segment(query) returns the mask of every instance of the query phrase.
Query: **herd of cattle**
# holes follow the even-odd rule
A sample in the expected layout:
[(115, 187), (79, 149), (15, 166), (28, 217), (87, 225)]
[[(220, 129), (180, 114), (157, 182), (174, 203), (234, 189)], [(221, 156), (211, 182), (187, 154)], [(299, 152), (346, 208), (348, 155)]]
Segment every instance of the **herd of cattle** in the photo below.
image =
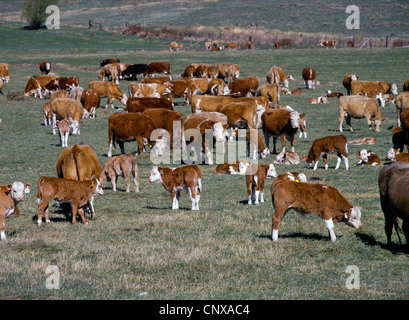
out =
[[(187, 142), (202, 141), (196, 153), (199, 160), (204, 152), (204, 164), (213, 165), (212, 143), (220, 146), (225, 155), (227, 139), (241, 139), (246, 141), (248, 159), (219, 164), (213, 171), (218, 174), (246, 175), (248, 204), (258, 204), (264, 202), (265, 179), (274, 179), (271, 189), (274, 210), (271, 238), (277, 240), (280, 221), (290, 208), (302, 214), (317, 213), (325, 222), (331, 241), (335, 241), (334, 222), (343, 222), (355, 228), (361, 228), (361, 209), (351, 204), (337, 189), (329, 185), (308, 183), (304, 173), (290, 172), (277, 176), (275, 164), (298, 164), (300, 160), (295, 150), (295, 135), (307, 137), (306, 116), (289, 107), (280, 105), (280, 95), (299, 93), (289, 90), (289, 82), (295, 79), (290, 75), (285, 76), (282, 68), (274, 66), (267, 72), (264, 85), (256, 76), (240, 77), (240, 67), (234, 63), (202, 64), (191, 64), (186, 67), (179, 80), (173, 80), (169, 62), (153, 62), (149, 64), (123, 64), (117, 58), (100, 61), (101, 70), (97, 80), (90, 81), (86, 89), (79, 86), (79, 77), (63, 77), (51, 72), (51, 62), (43, 61), (40, 65), (41, 76), (33, 76), (28, 81), (23, 94), (41, 98), (50, 97), (43, 107), (44, 125), (52, 125), (53, 133), (60, 135), (60, 146), (66, 147), (57, 160), (57, 178), (41, 177), (38, 181), (38, 224), (42, 224), (42, 215), (49, 224), (48, 208), (50, 200), (69, 201), (72, 205), (72, 223), (76, 222), (76, 213), (87, 223), (84, 213), (86, 208), (94, 215), (93, 200), (95, 196), (103, 194), (102, 184), (111, 180), (115, 192), (117, 179), (120, 175), (126, 179), (126, 191), (130, 192), (131, 174), (135, 184), (135, 191), (139, 192), (138, 170), (135, 156), (125, 154), (124, 143), (137, 140), (139, 154), (149, 151), (160, 157), (167, 149), (184, 150)], [(403, 152), (404, 145), (409, 145), (409, 80), (403, 85), (403, 92), (398, 94), (397, 85), (381, 81), (361, 81), (356, 74), (346, 74), (343, 83), (347, 94), (327, 91), (327, 96), (310, 99), (308, 103), (327, 103), (330, 98), (338, 98), (339, 110), (339, 131), (342, 132), (344, 118), (351, 133), (351, 118), (365, 118), (369, 127), (375, 126), (375, 131), (379, 131), (383, 119), (380, 111), (386, 102), (396, 102), (398, 125), (392, 132), (392, 147), (386, 157), (394, 163), (382, 169), (379, 176), (381, 203), (385, 216), (385, 231), (390, 245), (393, 225), (397, 228), (397, 216), (403, 220), (402, 228), (408, 241), (409, 233), (409, 198), (399, 196), (408, 191), (409, 153)], [(95, 117), (102, 98), (107, 98), (106, 108), (116, 100), (125, 105), (124, 112), (114, 112), (108, 119), (108, 159), (101, 168), (95, 151), (90, 145), (78, 144), (68, 148), (68, 134), (79, 135), (83, 117)], [(153, 166), (148, 182), (159, 182), (171, 193), (172, 209), (179, 209), (179, 191), (186, 190), (191, 200), (192, 210), (198, 210), (202, 185), (202, 173), (198, 165), (190, 164), (175, 168)], [(347, 171), (349, 167), (347, 137), (343, 134), (315, 139), (304, 161), (315, 171), (322, 157), (327, 170), (327, 154), (337, 152), (337, 170), (343, 160)], [(23, 200), (25, 192), (29, 192), (31, 185), (16, 181), (12, 184), (0, 186), (0, 217), (1, 239), (5, 240), (5, 219), (12, 214), (19, 214), (17, 204)], [(380, 157), (370, 150), (362, 149), (359, 154), (360, 159), (357, 165), (380, 165)], [(312, 90), (319, 84), (314, 68), (303, 68), (302, 76), (306, 89)], [(191, 105), (191, 114), (184, 115), (174, 109), (174, 98), (183, 98), (186, 105)], [(278, 154), (274, 163), (263, 165), (256, 164), (257, 157), (263, 159), (270, 154), (269, 141), (273, 137), (273, 154)], [(0, 66), (0, 89), (10, 81), (9, 65), (3, 62)], [(372, 136), (349, 141), (353, 144), (373, 144), (377, 142)], [(123, 93), (118, 86), (120, 80), (129, 80), (128, 93)], [(122, 155), (112, 157), (112, 147), (119, 143)], [(277, 153), (276, 144), (280, 137), (282, 151)], [(290, 141), (291, 151), (286, 151), (286, 140)], [(264, 138), (258, 130), (260, 126)]]

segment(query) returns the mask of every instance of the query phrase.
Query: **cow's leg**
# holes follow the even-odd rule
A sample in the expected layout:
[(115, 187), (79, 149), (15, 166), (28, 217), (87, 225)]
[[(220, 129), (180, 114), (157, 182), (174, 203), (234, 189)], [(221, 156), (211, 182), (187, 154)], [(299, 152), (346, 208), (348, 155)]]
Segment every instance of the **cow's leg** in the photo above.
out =
[[(279, 227), (281, 220), (285, 214), (285, 209), (283, 208), (279, 208), (275, 207), (275, 211), (272, 218), (272, 232), (271, 237), (272, 241), (277, 241), (278, 239), (278, 233)], [(274, 204), (274, 200), (273, 198), (273, 202)]]
[(344, 155), (341, 155), (343, 160), (344, 160), (344, 163), (347, 171), (349, 168), (348, 157)]
[(81, 216), (82, 220), (85, 225), (88, 225), (88, 222), (85, 217), (84, 210), (83, 208), (79, 208), (78, 211), (79, 215)]
[[(295, 152), (295, 145), (294, 147), (295, 143), (295, 134), (294, 134), (292, 139), (291, 140), (291, 151), (294, 152)], [(283, 151), (284, 153), (285, 151), (285, 147)]]
[[(280, 138), (282, 146), (282, 152), (285, 153), (285, 149), (286, 139), (285, 135), (281, 135)], [(293, 152), (295, 151), (293, 150), (292, 150)]]
[(314, 160), (315, 164), (313, 170), (315, 171), (317, 169), (318, 163), (320, 159), (320, 157), (315, 157)]
[(264, 132), (264, 137), (266, 148), (269, 148), (269, 134), (267, 128), (265, 128), (263, 134)]
[(110, 100), (108, 96), (105, 108), (108, 108)]
[(346, 117), (346, 121), (349, 131), (351, 132), (355, 131), (352, 129), (351, 122), (351, 118), (352, 117), (348, 116)]
[[(38, 207), (38, 212), (37, 225), (41, 225), (42, 223), (42, 217), (45, 212), (45, 210), (48, 210), (48, 201), (45, 201), (44, 199), (40, 201), (39, 202)], [(47, 211), (47, 215), (48, 217), (48, 213)], [(47, 216), (46, 219), (47, 221)]]
[(0, 239), (1, 241), (5, 241), (7, 244), (7, 240), (5, 234), (5, 216), (1, 215), (0, 220)]
[(193, 185), (192, 187), (188, 187), (188, 193), (190, 197), (191, 201), (192, 209), (190, 210), (197, 210), (196, 205), (196, 195)]
[(329, 233), (329, 235), (331, 242), (335, 242), (336, 240), (336, 238), (334, 230), (334, 224), (332, 218), (329, 219), (324, 221)]
[(277, 154), (276, 149), (276, 147), (277, 137), (273, 136), (273, 154)]
[(76, 224), (76, 216), (78, 212), (78, 204), (72, 203), (72, 224)]
[(172, 192), (171, 194), (172, 202), (172, 210), (177, 210), (178, 208), (177, 194), (176, 192)]
[(120, 145), (121, 153), (124, 154), (125, 154), (124, 143), (123, 141), (118, 141), (119, 147)]
[(116, 188), (117, 182), (117, 178), (116, 174), (113, 174), (111, 178), (112, 186), (113, 186), (113, 190), (115, 193), (117, 189)]
[(108, 157), (112, 157), (112, 152), (113, 142), (112, 139), (109, 143), (107, 155)]
[(139, 193), (139, 178), (136, 172), (134, 171), (132, 171), (133, 178), (135, 186), (135, 193)]
[(339, 169), (339, 168), (341, 161), (342, 157), (340, 153), (337, 153), (337, 162), (335, 168), (335, 170)]
[(95, 212), (93, 204), (94, 200), (94, 196), (91, 196), (87, 204), (90, 211), (91, 217), (91, 219), (95, 218)]
[(327, 158), (327, 154), (324, 154), (322, 158), (323, 158), (324, 163), (324, 167), (326, 171), (328, 168)]
[(56, 122), (57, 122), (56, 114), (53, 114), (53, 125), (52, 123), (53, 127), (53, 135), (54, 135), (56, 134), (58, 129), (57, 126)]

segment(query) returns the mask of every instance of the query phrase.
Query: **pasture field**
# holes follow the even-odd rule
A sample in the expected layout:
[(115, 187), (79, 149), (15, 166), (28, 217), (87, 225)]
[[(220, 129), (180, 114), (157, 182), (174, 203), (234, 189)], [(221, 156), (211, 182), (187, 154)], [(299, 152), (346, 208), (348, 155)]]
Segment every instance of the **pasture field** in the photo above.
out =
[[(53, 135), (51, 128), (43, 126), (42, 109), (44, 100), (28, 98), (18, 101), (5, 98), (10, 90), (23, 90), (30, 76), (39, 74), (38, 64), (46, 59), (52, 62), (54, 72), (62, 76), (79, 76), (81, 86), (86, 88), (90, 80), (97, 78), (99, 60), (115, 56), (128, 63), (145, 63), (153, 61), (170, 61), (174, 80), (179, 78), (187, 64), (199, 62), (207, 63), (230, 62), (240, 64), (242, 76), (255, 75), (264, 83), (266, 73), (273, 64), (283, 67), (286, 74), (292, 74), (296, 80), (290, 83), (290, 89), (303, 88), (301, 70), (307, 66), (315, 68), (321, 85), (298, 96), (282, 95), (281, 104), (289, 105), (297, 111), (306, 113), (308, 138), (297, 139), (295, 147), (300, 157), (306, 156), (315, 138), (338, 134), (338, 102), (333, 98), (328, 105), (310, 105), (306, 103), (310, 97), (324, 95), (327, 89), (345, 92), (341, 82), (345, 74), (353, 72), (366, 80), (382, 80), (402, 85), (409, 77), (407, 62), (408, 48), (346, 49), (327, 50), (323, 48), (285, 50), (269, 50), (206, 52), (200, 48), (170, 54), (166, 40), (151, 41), (93, 31), (96, 35), (92, 37), (82, 29), (26, 31), (15, 25), (0, 26), (2, 44), (0, 48), (1, 62), (10, 63), (11, 82), (3, 88), (4, 96), (0, 96), (0, 167), (0, 183), (5, 184), (17, 180), (32, 184), (31, 192), (19, 206), (22, 216), (7, 218), (6, 227), (7, 243), (0, 243), (0, 299), (45, 299), (52, 297), (59, 299), (225, 299), (262, 300), (301, 299), (408, 300), (408, 257), (399, 246), (393, 251), (387, 250), (383, 215), (379, 201), (377, 178), (382, 167), (356, 167), (358, 146), (348, 145), (350, 169), (346, 171), (344, 165), (335, 172), (336, 155), (329, 155), (329, 168), (326, 172), (322, 161), (315, 172), (305, 168), (305, 163), (291, 166), (276, 165), (279, 174), (292, 170), (305, 173), (309, 181), (329, 184), (337, 188), (351, 203), (362, 207), (362, 230), (355, 230), (341, 223), (334, 227), (338, 240), (331, 244), (324, 224), (319, 217), (310, 214), (303, 218), (290, 210), (281, 223), (278, 242), (274, 243), (270, 240), (273, 209), (269, 194), (272, 181), (267, 181), (264, 204), (248, 207), (244, 176), (214, 175), (214, 166), (200, 165), (203, 175), (203, 189), (199, 211), (190, 211), (190, 201), (186, 193), (181, 193), (180, 210), (172, 212), (170, 195), (161, 185), (147, 183), (152, 164), (148, 154), (138, 156), (140, 193), (126, 193), (124, 179), (118, 179), (118, 192), (113, 192), (109, 182), (104, 186), (105, 195), (96, 198), (94, 203), (97, 217), (86, 226), (80, 222), (72, 226), (69, 208), (50, 206), (51, 225), (37, 226), (37, 181), (41, 175), (56, 176), (55, 163), (63, 148), (58, 146), (59, 138)], [(105, 162), (108, 147), (107, 120), (112, 113), (120, 111), (124, 106), (115, 101), (116, 110), (99, 108), (96, 119), (84, 119), (80, 136), (69, 136), (69, 146), (82, 141), (95, 147), (101, 165)], [(349, 140), (366, 136), (376, 137), (379, 143), (369, 147), (383, 159), (391, 145), (391, 130), (396, 124), (395, 104), (388, 104), (381, 111), (385, 119), (379, 132), (370, 131), (364, 120), (352, 120), (355, 133), (344, 132)], [(57, 265), (61, 274), (60, 290), (46, 289), (46, 268), (50, 265)], [(345, 271), (352, 264), (360, 269), (360, 289), (348, 290), (345, 284), (350, 274)], [(190, 108), (177, 99), (175, 109), (185, 114), (190, 114)], [(127, 153), (136, 152), (136, 142), (124, 144)], [(120, 89), (126, 93), (128, 82), (120, 81)], [(270, 155), (260, 163), (271, 163), (276, 155)], [(119, 149), (113, 149), (114, 155), (119, 155)], [(394, 231), (393, 242), (399, 241)]]

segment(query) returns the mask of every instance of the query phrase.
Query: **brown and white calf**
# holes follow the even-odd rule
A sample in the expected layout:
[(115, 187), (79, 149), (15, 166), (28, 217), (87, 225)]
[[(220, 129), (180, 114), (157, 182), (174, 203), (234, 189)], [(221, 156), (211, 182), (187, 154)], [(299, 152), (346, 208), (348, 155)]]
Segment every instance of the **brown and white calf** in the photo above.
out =
[(66, 179), (42, 176), (38, 181), (37, 197), (38, 205), (38, 213), (37, 224), (42, 225), (42, 215), (44, 214), (47, 223), (50, 223), (49, 214), (49, 202), (52, 200), (67, 201), (71, 203), (72, 209), (72, 223), (76, 224), (76, 217), (77, 213), (80, 215), (84, 224), (88, 223), (84, 214), (84, 207), (87, 206), (91, 198), (98, 195), (103, 195), (104, 193), (102, 186), (98, 179), (94, 178), (91, 180), (85, 181), (81, 181)]
[(60, 146), (63, 147), (68, 147), (68, 139), (70, 131), (70, 122), (68, 119), (64, 119), (62, 120), (57, 120), (56, 122), (56, 126), (59, 133), (60, 139)]
[(327, 153), (337, 152), (337, 163), (335, 169), (339, 169), (340, 163), (343, 158), (346, 169), (347, 171), (349, 167), (348, 162), (348, 158), (347, 137), (344, 135), (337, 135), (333, 136), (329, 136), (321, 138), (316, 139), (313, 143), (309, 151), (307, 158), (303, 158), (307, 163), (307, 168), (311, 168), (314, 164), (314, 170), (316, 170), (319, 161), (322, 156), (325, 164), (325, 170), (329, 169), (328, 168), (327, 159)]
[(272, 201), (275, 212), (272, 219), (272, 240), (277, 241), (280, 222), (288, 210), (292, 209), (301, 214), (313, 213), (318, 215), (323, 219), (328, 230), (331, 242), (336, 242), (336, 237), (334, 230), (334, 223), (344, 222), (348, 225), (357, 229), (363, 228), (360, 220), (361, 216), (361, 211), (360, 207), (354, 206), (335, 188), (329, 185), (320, 184), (300, 183), (292, 181), (284, 181), (277, 184), (272, 191)]
[[(268, 178), (276, 178), (277, 176), (274, 164), (259, 165), (255, 164), (252, 164), (246, 168), (246, 180), (248, 200), (249, 205), (253, 204), (257, 205), (264, 202), (264, 194), (265, 180)], [(242, 171), (241, 166), (245, 166), (241, 163), (239, 165), (239, 171)]]
[(375, 166), (380, 164), (382, 162), (381, 161), (378, 155), (374, 153), (370, 150), (363, 149), (359, 151), (358, 152), (359, 160), (356, 164), (356, 165), (360, 165)]
[(353, 145), (364, 145), (362, 144), (373, 145), (375, 144), (379, 141), (374, 137), (361, 137), (363, 138), (358, 138), (351, 141), (349, 143)]
[(291, 75), (285, 76), (282, 68), (281, 67), (273, 66), (267, 73), (266, 77), (266, 81), (270, 84), (272, 84), (276, 83), (285, 87), (283, 88), (288, 88), (289, 86), (289, 80), (293, 80), (295, 79)]
[(24, 184), (16, 180), (13, 184), (4, 185), (0, 186), (0, 239), (7, 242), (5, 234), (5, 219), (11, 215), (21, 216), (17, 204), (24, 200), (24, 193), (30, 193), (31, 184)]
[(339, 92), (332, 92), (331, 90), (327, 90), (326, 93), (328, 98), (340, 98), (338, 97), (343, 96), (343, 93)]
[(328, 49), (330, 47), (334, 47), (335, 50), (336, 46), (336, 41), (334, 40), (330, 41), (324, 40), (326, 41), (323, 41), (319, 44), (322, 46), (327, 48)]
[(112, 108), (114, 108), (113, 103), (114, 100), (119, 100), (122, 104), (126, 105), (126, 102), (127, 98), (126, 94), (123, 94), (119, 88), (115, 83), (107, 81), (98, 81), (92, 80), (89, 84), (89, 88), (90, 88), (97, 92), (101, 98), (106, 97), (107, 97), (107, 103), (105, 107), (106, 108), (108, 108), (108, 104), (110, 103)]
[(296, 152), (286, 151), (278, 154), (275, 161), (274, 160), (274, 164), (283, 164), (288, 165), (295, 164), (299, 164), (300, 162), (298, 154)]
[[(219, 174), (243, 175), (245, 175), (248, 166), (251, 164), (249, 160), (238, 160), (234, 162), (228, 162), (220, 164), (215, 168), (214, 173)], [(244, 164), (240, 166), (240, 163)]]
[(394, 161), (398, 161), (409, 162), (409, 153), (403, 152), (398, 151), (393, 148), (390, 148), (387, 154), (386, 159), (387, 160)]
[(270, 150), (266, 147), (261, 134), (255, 129), (249, 129), (246, 134), (247, 154), (248, 157), (250, 157), (250, 150), (252, 155), (251, 158), (253, 159), (257, 159), (257, 153), (259, 154), (260, 158), (261, 159), (265, 159), (268, 153), (269, 154), (270, 154)]
[(308, 183), (306, 175), (303, 173), (302, 173), (291, 171), (292, 172), (287, 172), (278, 176), (273, 182), (271, 186), (271, 194), (274, 191), (277, 184), (282, 182), (285, 181), (294, 181), (298, 183)]
[(329, 102), (327, 98), (323, 96), (319, 96), (321, 97), (314, 97), (309, 99), (308, 102), (310, 104), (328, 104)]
[(113, 191), (116, 191), (117, 180), (120, 176), (126, 179), (126, 192), (130, 192), (130, 188), (131, 182), (130, 175), (132, 174), (135, 186), (135, 193), (139, 193), (139, 181), (137, 161), (135, 156), (131, 154), (132, 155), (121, 155), (108, 158), (104, 164), (101, 169), (100, 182), (103, 185), (107, 181), (112, 181)]
[(202, 175), (201, 170), (195, 165), (189, 165), (181, 167), (175, 168), (170, 168), (158, 166), (153, 166), (149, 178), (149, 182), (161, 183), (167, 191), (171, 192), (172, 206), (172, 210), (179, 210), (179, 199), (181, 190), (186, 190), (190, 197), (192, 206), (192, 210), (199, 210), (200, 195), (202, 190), (202, 185), (201, 181)]

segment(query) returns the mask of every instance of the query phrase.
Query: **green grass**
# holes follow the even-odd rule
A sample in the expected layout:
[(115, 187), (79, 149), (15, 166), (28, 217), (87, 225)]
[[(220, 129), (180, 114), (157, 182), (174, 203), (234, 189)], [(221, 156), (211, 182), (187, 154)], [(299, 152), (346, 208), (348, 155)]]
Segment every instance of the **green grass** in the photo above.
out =
[[(329, 169), (325, 172), (322, 161), (317, 171), (307, 170), (304, 163), (292, 166), (277, 165), (277, 173), (293, 170), (306, 173), (308, 179), (318, 178), (320, 182), (333, 185), (355, 205), (361, 205), (363, 229), (358, 231), (343, 224), (336, 225), (337, 242), (330, 243), (324, 223), (313, 214), (303, 218), (291, 211), (283, 218), (277, 244), (270, 241), (272, 209), (269, 193), (271, 181), (267, 182), (264, 205), (249, 207), (246, 203), (247, 196), (244, 177), (213, 174), (214, 166), (200, 166), (203, 173), (203, 190), (199, 212), (190, 212), (190, 202), (186, 193), (181, 194), (180, 210), (172, 212), (170, 194), (160, 185), (147, 182), (152, 165), (148, 155), (138, 156), (140, 194), (125, 193), (125, 181), (119, 178), (117, 192), (112, 191), (110, 183), (105, 184), (105, 195), (95, 199), (96, 220), (91, 220), (88, 226), (71, 224), (69, 214), (53, 206), (50, 211), (51, 225), (36, 226), (37, 213), (36, 184), (41, 175), (56, 176), (55, 163), (63, 148), (57, 146), (59, 140), (42, 122), (42, 100), (30, 98), (21, 101), (10, 101), (0, 95), (0, 138), (0, 184), (18, 180), (32, 184), (32, 191), (19, 206), (23, 216), (7, 218), (6, 235), (9, 242), (0, 244), (0, 298), (46, 299), (51, 296), (61, 299), (366, 299), (408, 299), (408, 262), (406, 253), (387, 250), (383, 216), (378, 197), (377, 177), (381, 167), (356, 167), (358, 146), (349, 145), (350, 171), (334, 170), (335, 156), (329, 155)], [(196, 62), (234, 62), (240, 65), (243, 75), (257, 75), (263, 84), (268, 69), (273, 65), (283, 66), (286, 74), (292, 74), (296, 80), (290, 84), (291, 89), (303, 87), (300, 70), (307, 66), (315, 67), (321, 86), (300, 96), (283, 95), (280, 101), (307, 115), (308, 139), (296, 139), (296, 150), (301, 157), (306, 156), (313, 141), (317, 138), (337, 133), (338, 106), (335, 99), (328, 105), (307, 105), (308, 98), (324, 94), (327, 89), (345, 92), (341, 82), (345, 74), (353, 71), (363, 79), (383, 80), (402, 84), (408, 78), (407, 49), (384, 49), (327, 50), (319, 48), (276, 51), (262, 50), (214, 53), (195, 50), (170, 53), (163, 41), (151, 41), (100, 33), (92, 37), (80, 29), (72, 28), (60, 32), (45, 30), (30, 32), (13, 25), (0, 26), (0, 33), (4, 36), (0, 50), (1, 62), (9, 62), (11, 71), (11, 82), (2, 89), (6, 96), (9, 90), (24, 90), (28, 77), (39, 73), (38, 64), (48, 58), (54, 66), (53, 71), (63, 76), (78, 75), (83, 88), (98, 74), (98, 60), (115, 56), (124, 62), (143, 63), (154, 61), (170, 61), (175, 80), (188, 64)], [(69, 146), (83, 141), (94, 146), (101, 164), (105, 163), (108, 144), (107, 119), (116, 109), (97, 109), (97, 119), (84, 119), (80, 136), (69, 136)], [(388, 118), (382, 125), (380, 132), (371, 132), (363, 120), (353, 120), (354, 133), (345, 132), (349, 140), (364, 136), (375, 136), (380, 142), (370, 148), (384, 158), (391, 145), (391, 130), (396, 124), (395, 105), (389, 104), (380, 112)], [(45, 289), (47, 265), (58, 265), (61, 275), (61, 287), (58, 291)], [(361, 285), (359, 290), (346, 290), (346, 267), (353, 264), (360, 268)], [(176, 109), (185, 115), (191, 110), (178, 99)], [(135, 152), (136, 143), (126, 143), (125, 148), (128, 153)], [(271, 163), (276, 156), (270, 154), (262, 163)], [(120, 88), (126, 93), (128, 82), (120, 82)], [(149, 292), (144, 297), (137, 296), (143, 292)], [(114, 149), (114, 155), (120, 154), (119, 149)], [(117, 109), (123, 106), (115, 102)]]

